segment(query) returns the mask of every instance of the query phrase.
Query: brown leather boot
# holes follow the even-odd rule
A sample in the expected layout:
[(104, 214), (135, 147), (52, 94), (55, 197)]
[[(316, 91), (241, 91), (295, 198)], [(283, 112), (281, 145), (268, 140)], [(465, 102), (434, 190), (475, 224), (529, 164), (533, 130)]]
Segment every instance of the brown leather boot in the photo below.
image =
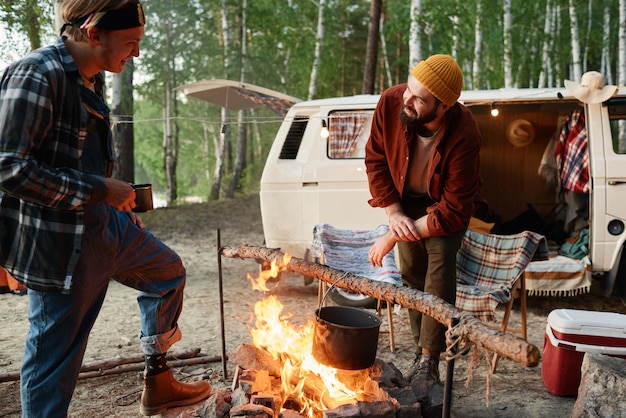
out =
[(140, 411), (145, 416), (157, 415), (172, 407), (190, 405), (201, 401), (209, 397), (212, 392), (212, 388), (209, 382), (203, 381), (197, 381), (189, 384), (178, 381), (173, 377), (172, 369), (170, 369), (165, 372), (152, 376), (144, 377), (144, 387), (141, 399)]

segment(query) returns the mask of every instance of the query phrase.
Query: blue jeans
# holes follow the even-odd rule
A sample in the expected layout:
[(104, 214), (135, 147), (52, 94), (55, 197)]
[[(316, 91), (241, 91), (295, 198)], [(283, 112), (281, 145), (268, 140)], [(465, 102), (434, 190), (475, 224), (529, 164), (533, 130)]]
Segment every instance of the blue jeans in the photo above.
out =
[(177, 322), (181, 311), (186, 273), (180, 257), (150, 233), (139, 228), (131, 222), (128, 214), (120, 212), (105, 204), (88, 207), (85, 216), (85, 231), (80, 258), (73, 276), (71, 294), (48, 293), (28, 290), (29, 304), (28, 317), (30, 324), (21, 371), (21, 400), (23, 417), (65, 417), (74, 391), (90, 332), (103, 303), (110, 279), (140, 291), (137, 297), (141, 318), (140, 343), (145, 354), (164, 353), (182, 337)]

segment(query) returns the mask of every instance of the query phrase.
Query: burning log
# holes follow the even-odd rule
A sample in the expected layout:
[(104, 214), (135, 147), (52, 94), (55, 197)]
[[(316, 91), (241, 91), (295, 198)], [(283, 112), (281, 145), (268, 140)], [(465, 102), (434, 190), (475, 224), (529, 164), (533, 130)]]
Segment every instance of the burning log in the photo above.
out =
[(274, 262), (280, 270), (284, 269), (315, 278), (352, 292), (364, 294), (371, 297), (384, 300), (411, 309), (419, 311), (433, 318), (450, 329), (453, 318), (459, 319), (459, 324), (451, 329), (451, 334), (463, 341), (470, 341), (477, 346), (481, 347), (529, 367), (533, 367), (538, 364), (540, 356), (539, 349), (535, 346), (514, 335), (491, 328), (468, 313), (460, 310), (452, 305), (433, 295), (410, 288), (370, 280), (366, 278), (294, 257), (286, 265), (283, 260), (285, 255), (280, 250), (263, 247), (243, 245), (237, 248), (225, 247), (219, 249), (220, 254), (229, 258), (252, 258), (269, 262)]
[[(290, 376), (283, 375), (275, 368), (280, 367), (281, 361), (273, 358), (265, 349), (248, 344), (240, 344), (229, 356), (229, 361), (233, 362), (244, 370), (239, 377), (238, 387), (250, 397), (252, 403), (258, 403), (272, 408), (276, 406), (281, 407), (297, 405), (298, 411), (301, 407), (300, 398), (307, 399), (325, 410), (332, 410), (348, 403), (355, 404), (359, 402), (372, 403), (384, 401), (391, 402), (389, 394), (380, 387), (395, 387), (391, 380), (401, 381), (402, 377), (399, 371), (388, 364), (379, 362), (367, 369), (354, 371), (350, 370), (336, 370), (338, 380), (351, 390), (355, 391), (354, 398), (334, 398), (329, 392), (328, 387), (322, 377), (314, 373), (306, 372), (301, 376), (299, 372)], [(280, 379), (289, 378), (288, 386), (292, 387), (285, 392), (285, 382)], [(364, 416), (377, 416), (373, 414)], [(294, 398), (294, 394), (299, 395)], [(348, 416), (358, 416), (354, 414)]]

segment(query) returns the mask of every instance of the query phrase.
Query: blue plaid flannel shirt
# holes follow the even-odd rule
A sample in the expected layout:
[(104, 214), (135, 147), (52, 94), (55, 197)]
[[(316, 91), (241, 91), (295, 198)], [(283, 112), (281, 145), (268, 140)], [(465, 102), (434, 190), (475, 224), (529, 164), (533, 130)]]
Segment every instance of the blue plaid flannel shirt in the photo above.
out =
[(34, 290), (69, 293), (71, 288), (72, 275), (80, 253), (84, 228), (83, 219), (83, 208), (86, 202), (103, 202), (106, 193), (105, 177), (82, 173), (80, 160), (86, 132), (87, 113), (81, 101), (82, 80), (77, 67), (62, 38), (54, 44), (37, 50), (6, 68), (0, 81), (0, 262), (19, 282)]

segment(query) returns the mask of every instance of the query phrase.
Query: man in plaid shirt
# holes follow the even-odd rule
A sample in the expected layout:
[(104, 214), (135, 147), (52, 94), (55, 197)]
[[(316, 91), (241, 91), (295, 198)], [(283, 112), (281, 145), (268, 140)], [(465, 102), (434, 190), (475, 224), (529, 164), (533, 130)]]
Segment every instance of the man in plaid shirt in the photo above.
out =
[(139, 45), (144, 33), (144, 14), (139, 0), (65, 0), (62, 9), (63, 25), (62, 36), (55, 44), (37, 50), (6, 68), (0, 84), (0, 264), (28, 288), (30, 329), (27, 336), (21, 372), (21, 400), (23, 417), (65, 417), (76, 383), (90, 332), (102, 305), (110, 278), (139, 291), (137, 299), (141, 315), (140, 343), (146, 356), (145, 385), (141, 401), (141, 413), (155, 416), (169, 407), (199, 402), (210, 395), (212, 388), (208, 382), (182, 383), (176, 380), (165, 360), (165, 352), (182, 337), (177, 323), (181, 310), (186, 273), (180, 257), (143, 228), (141, 220), (133, 213), (135, 193), (131, 184), (110, 177), (115, 158), (109, 123), (109, 109), (102, 100), (103, 70), (121, 73), (126, 61), (139, 55)]

